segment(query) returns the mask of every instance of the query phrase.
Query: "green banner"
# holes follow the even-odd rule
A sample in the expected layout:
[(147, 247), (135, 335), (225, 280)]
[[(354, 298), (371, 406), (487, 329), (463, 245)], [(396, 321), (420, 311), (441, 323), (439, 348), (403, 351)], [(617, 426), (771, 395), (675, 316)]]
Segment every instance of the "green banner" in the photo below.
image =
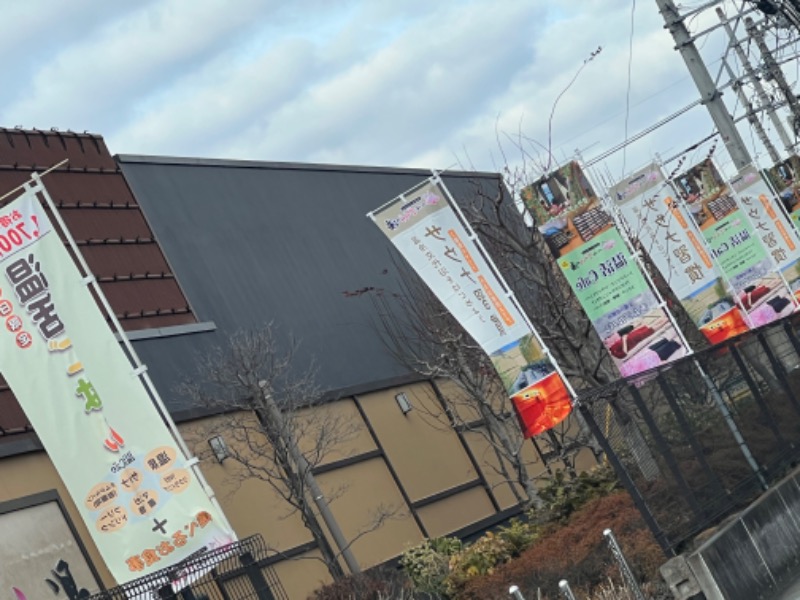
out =
[(597, 236), (592, 242), (560, 258), (559, 264), (589, 318), (594, 322), (611, 312), (619, 309), (630, 303), (632, 299), (650, 290), (637, 265), (629, 256), (628, 250), (618, 230), (613, 228)]

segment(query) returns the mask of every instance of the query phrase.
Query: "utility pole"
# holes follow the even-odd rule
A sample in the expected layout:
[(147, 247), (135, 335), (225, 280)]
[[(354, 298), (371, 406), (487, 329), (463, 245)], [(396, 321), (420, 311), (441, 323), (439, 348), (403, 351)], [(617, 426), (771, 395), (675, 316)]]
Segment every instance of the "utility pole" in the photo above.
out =
[(679, 50), (695, 83), (701, 96), (701, 101), (706, 107), (713, 121), (723, 140), (737, 170), (741, 169), (753, 161), (721, 97), (722, 93), (716, 87), (707, 69), (677, 8), (672, 0), (655, 0), (665, 21), (665, 25), (672, 35), (676, 43), (676, 49)]
[[(787, 132), (782, 121), (775, 111), (774, 104), (762, 85), (759, 77), (754, 71), (747, 54), (742, 48), (740, 43), (736, 39), (735, 34), (729, 23), (727, 18), (721, 8), (717, 7), (716, 12), (722, 23), (730, 39), (730, 43), (736, 54), (744, 70), (746, 76), (753, 87), (759, 99), (760, 106), (765, 109), (771, 121), (774, 128), (787, 152), (791, 153), (793, 149), (794, 145)], [(767, 148), (775, 162), (779, 161), (773, 157), (772, 151)]]
[(748, 121), (755, 131), (770, 156), (773, 163), (780, 162), (780, 156), (768, 136), (756, 114), (753, 106), (743, 89), (743, 85), (742, 80), (738, 78), (730, 66), (726, 58), (722, 57), (723, 64), (732, 82), (732, 87), (736, 92), (742, 105), (746, 110), (746, 116)]
[(745, 20), (746, 29), (748, 33), (755, 41), (762, 55), (767, 75), (773, 79), (779, 88), (787, 103), (792, 114), (792, 127), (796, 138), (800, 130), (800, 104), (796, 96), (786, 80), (780, 67), (774, 58), (765, 41), (761, 30), (756, 26), (751, 18), (747, 17)]
[[(750, 0), (762, 13), (769, 17), (772, 16), (777, 18), (779, 25), (784, 26), (791, 25), (800, 31), (800, 2), (797, 0)], [(781, 23), (781, 18), (785, 22)]]

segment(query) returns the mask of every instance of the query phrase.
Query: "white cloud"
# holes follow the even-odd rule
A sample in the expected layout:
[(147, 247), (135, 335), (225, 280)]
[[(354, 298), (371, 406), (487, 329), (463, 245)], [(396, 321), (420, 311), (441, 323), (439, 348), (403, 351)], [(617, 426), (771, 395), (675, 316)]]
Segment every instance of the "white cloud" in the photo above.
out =
[[(524, 149), (545, 158), (549, 137), (556, 160), (564, 160), (579, 148), (588, 159), (621, 141), (625, 134), (631, 4), (629, 0), (589, 0), (555, 3), (543, 0), (510, 0), (500, 4), (486, 0), (410, 0), (387, 2), (300, 0), (291, 4), (274, 0), (168, 0), (128, 3), (88, 1), (29, 0), (5, 6), (0, 31), (0, 52), (9, 84), (0, 89), (0, 125), (87, 130), (105, 135), (112, 152), (242, 158), (247, 159), (445, 167), (457, 160), (481, 169), (500, 168), (504, 159), (495, 136), (498, 130), (508, 159), (519, 154), (512, 139), (532, 139)], [(694, 100), (698, 95), (654, 5), (637, 3), (628, 120), (629, 136)], [(625, 167), (639, 165), (656, 153), (676, 153), (712, 130), (711, 121), (700, 107), (631, 146), (626, 153)], [(554, 103), (585, 60), (600, 45), (603, 49), (558, 101), (549, 136), (548, 122)], [(719, 35), (705, 43), (704, 52), (716, 71), (721, 50)], [(696, 30), (716, 22), (711, 10), (689, 23)], [(621, 152), (609, 159), (605, 167), (616, 173), (622, 169)]]

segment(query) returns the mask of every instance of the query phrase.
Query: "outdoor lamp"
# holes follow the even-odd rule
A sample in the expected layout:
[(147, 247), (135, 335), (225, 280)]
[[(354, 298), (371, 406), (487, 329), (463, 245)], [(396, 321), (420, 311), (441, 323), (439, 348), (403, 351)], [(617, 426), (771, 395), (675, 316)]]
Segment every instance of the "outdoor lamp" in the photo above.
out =
[(404, 415), (408, 414), (412, 409), (412, 405), (410, 401), (405, 393), (401, 392), (394, 397), (400, 409)]
[(216, 436), (209, 439), (209, 443), (215, 456), (219, 463), (223, 462), (225, 458), (229, 457), (229, 453), (228, 448), (222, 436)]

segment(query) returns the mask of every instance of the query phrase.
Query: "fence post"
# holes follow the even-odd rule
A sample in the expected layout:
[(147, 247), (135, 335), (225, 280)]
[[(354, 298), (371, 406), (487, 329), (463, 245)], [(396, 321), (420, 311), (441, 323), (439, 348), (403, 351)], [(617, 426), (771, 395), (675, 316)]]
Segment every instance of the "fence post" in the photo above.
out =
[(715, 489), (717, 497), (729, 497), (729, 493), (724, 487), (717, 474), (711, 467), (705, 457), (705, 451), (702, 445), (698, 440), (691, 425), (687, 419), (683, 409), (679, 402), (673, 387), (667, 379), (664, 373), (659, 373), (656, 379), (658, 385), (666, 399), (681, 431), (689, 443), (694, 453), (695, 458), (701, 466), (709, 482)]
[[(761, 469), (753, 456), (736, 423), (718, 388), (695, 355), (693, 361), (700, 373), (712, 397), (714, 404), (721, 414), (748, 464), (756, 475), (763, 490), (768, 490), (768, 485)], [(730, 342), (727, 347), (733, 350), (733, 346)]]
[(521, 593), (518, 586), (514, 585), (512, 585), (509, 589), (509, 595), (513, 596), (515, 600), (525, 600), (524, 596)]
[(685, 479), (678, 463), (670, 447), (638, 390), (635, 386), (630, 386), (629, 391), (636, 407), (653, 437), (655, 443), (675, 481), (676, 485), (681, 489), (685, 501), (698, 518), (703, 518), (703, 512), (692, 488)]
[(730, 349), (732, 355), (745, 380), (758, 407), (767, 425), (775, 437), (777, 442), (782, 445), (786, 443), (780, 432), (757, 384), (754, 380), (742, 358), (741, 354), (735, 345), (731, 344)]
[(609, 442), (596, 422), (586, 403), (580, 401), (578, 407), (590, 429), (606, 455), (620, 481), (630, 496), (656, 540), (668, 558), (674, 557), (675, 553), (663, 530), (659, 526), (632, 478), (615, 453)]
[(268, 584), (256, 561), (250, 552), (245, 552), (240, 557), (240, 563), (244, 566), (247, 576), (254, 588), (257, 600), (275, 600), (272, 594)]
[(638, 584), (634, 575), (612, 531), (608, 528), (603, 531), (603, 534), (607, 539), (609, 547), (613, 555), (619, 566), (622, 575), (625, 582), (633, 594), (635, 600), (646, 600), (646, 599)]
[(177, 596), (170, 584), (168, 584), (158, 589), (158, 598), (161, 600), (176, 600)]
[(559, 583), (559, 588), (563, 596), (568, 600), (577, 600), (568, 583), (567, 580), (561, 580)]
[(763, 333), (758, 333), (757, 338), (765, 353), (780, 384), (796, 411), (800, 414), (800, 403), (793, 390), (788, 379), (786, 369), (780, 361), (771, 347), (766, 337)]

